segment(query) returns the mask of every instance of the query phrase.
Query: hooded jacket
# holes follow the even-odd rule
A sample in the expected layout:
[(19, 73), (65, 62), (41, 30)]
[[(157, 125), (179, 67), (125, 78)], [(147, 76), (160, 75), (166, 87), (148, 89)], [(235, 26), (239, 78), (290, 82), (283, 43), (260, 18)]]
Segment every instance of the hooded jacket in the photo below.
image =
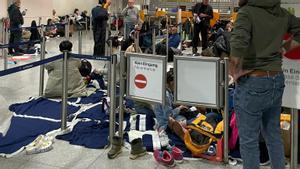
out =
[(280, 0), (249, 0), (247, 5), (243, 6), (239, 11), (232, 34), (230, 43), (231, 47), (231, 56), (241, 58), (244, 70), (254, 70), (277, 71), (281, 71), (282, 61), (282, 55), (280, 51), (284, 34), (289, 33), (294, 34), (294, 40), (300, 42), (300, 18), (297, 18), (286, 10), (280, 7)]
[(13, 3), (10, 7), (9, 5), (8, 12), (9, 15), (11, 28), (17, 28), (21, 27), (22, 24), (23, 26), (24, 22), (23, 16), (22, 14), (19, 7), (18, 7), (14, 4)]

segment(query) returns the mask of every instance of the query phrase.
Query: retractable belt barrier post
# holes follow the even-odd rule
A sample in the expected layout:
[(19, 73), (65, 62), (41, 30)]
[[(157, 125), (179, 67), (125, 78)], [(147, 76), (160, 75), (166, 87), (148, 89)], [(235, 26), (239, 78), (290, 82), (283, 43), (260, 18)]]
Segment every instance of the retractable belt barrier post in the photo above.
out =
[[(8, 26), (4, 23), (7, 21), (4, 21), (3, 24), (3, 44), (7, 44), (9, 40), (8, 39), (8, 28), (5, 26)], [(4, 61), (4, 70), (8, 69), (7, 68), (7, 49), (6, 51), (3, 47), (2, 52), (2, 53)]]
[(152, 53), (154, 56), (156, 53), (156, 33), (155, 28), (153, 28), (152, 37), (152, 46), (153, 44), (152, 49), (153, 50)]
[(135, 31), (134, 46), (135, 44), (134, 48), (135, 46), (135, 52), (139, 52), (139, 34), (140, 32), (139, 31)]
[(223, 159), (224, 163), (228, 163), (229, 145), (229, 102), (228, 98), (229, 92), (228, 93), (229, 87), (229, 81), (228, 77), (229, 73), (229, 60), (228, 58), (224, 58), (224, 78), (224, 97), (225, 95), (224, 102), (224, 118), (223, 116), (224, 122), (224, 155)]
[(168, 51), (169, 47), (169, 18), (167, 14), (166, 16), (166, 24), (167, 22), (166, 27), (167, 31), (166, 44), (166, 55), (168, 58), (169, 53), (169, 49)]
[(88, 25), (89, 25), (88, 21), (88, 17), (85, 18), (85, 23), (86, 35), (88, 32)]
[(117, 57), (116, 55), (112, 55), (111, 58), (110, 71), (111, 77), (110, 82), (110, 108), (109, 131), (109, 139), (110, 145), (112, 145), (112, 141), (114, 136), (115, 136), (115, 131), (116, 113), (115, 114), (116, 106), (116, 67)]
[(40, 25), (41, 27), (42, 17), (39, 17), (38, 23), (39, 27)]
[(126, 63), (125, 52), (121, 52), (120, 59), (120, 70), (119, 74), (120, 80), (120, 89), (119, 106), (119, 136), (123, 141), (123, 130), (124, 112), (124, 98), (126, 86)]
[(82, 32), (80, 29), (78, 32), (78, 53), (81, 54), (82, 54)]
[(65, 37), (68, 41), (70, 37), (70, 20), (68, 19), (66, 19), (65, 30)]
[(291, 163), (290, 168), (293, 169), (297, 169), (298, 163), (298, 138), (298, 129), (299, 117), (298, 110), (296, 109), (292, 109), (291, 112)]
[(61, 123), (61, 130), (66, 130), (67, 126), (67, 106), (68, 88), (68, 56), (70, 51), (65, 50), (63, 53), (64, 57), (63, 58), (63, 62), (62, 67), (63, 73), (62, 78), (63, 76), (62, 93), (62, 106)]
[[(41, 48), (40, 59), (41, 61), (45, 59), (45, 55), (46, 51), (45, 47), (46, 45), (46, 40), (44, 32), (44, 25), (42, 25), (41, 29), (42, 35)], [(40, 68), (40, 72), (39, 87), (39, 96), (42, 96), (44, 91), (44, 65), (41, 65)]]

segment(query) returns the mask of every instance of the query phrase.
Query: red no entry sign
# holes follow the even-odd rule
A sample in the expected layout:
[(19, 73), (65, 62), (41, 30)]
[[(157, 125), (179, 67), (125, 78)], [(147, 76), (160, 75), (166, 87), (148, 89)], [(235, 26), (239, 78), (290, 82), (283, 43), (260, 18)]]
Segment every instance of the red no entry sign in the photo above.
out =
[(147, 80), (145, 76), (141, 74), (137, 74), (139, 75), (136, 75), (135, 79), (135, 83), (136, 87), (140, 89), (144, 89), (147, 85)]
[[(289, 58), (290, 59), (299, 60), (300, 58), (300, 47), (297, 48), (287, 52), (285, 55), (285, 57)], [(288, 39), (293, 38), (293, 35), (289, 34), (286, 34), (283, 39), (286, 40), (290, 40)]]

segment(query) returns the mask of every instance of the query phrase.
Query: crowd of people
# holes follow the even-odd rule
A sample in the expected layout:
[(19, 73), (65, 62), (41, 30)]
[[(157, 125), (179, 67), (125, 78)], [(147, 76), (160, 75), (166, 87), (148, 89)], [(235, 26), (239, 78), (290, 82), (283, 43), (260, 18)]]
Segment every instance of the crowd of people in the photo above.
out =
[[(244, 168), (254, 169), (259, 168), (259, 138), (262, 134), (269, 152), (272, 168), (284, 169), (285, 164), (282, 143), (280, 133), (280, 124), (281, 103), (284, 86), (284, 77), (281, 67), (283, 51), (287, 51), (300, 46), (300, 20), (286, 10), (280, 7), (280, 0), (265, 1), (247, 0), (239, 0), (240, 11), (234, 24), (230, 21), (219, 21), (214, 27), (210, 27), (210, 21), (213, 17), (213, 9), (209, 4), (209, 0), (203, 0), (197, 3), (192, 10), (193, 14), (194, 29), (192, 41), (192, 52), (195, 56), (199, 55), (198, 50), (200, 39), (199, 34), (201, 34), (202, 55), (220, 57), (230, 57), (230, 74), (236, 83), (234, 101), (234, 107), (237, 119), (240, 141), (240, 150), (243, 161)], [(174, 83), (174, 73), (172, 69), (167, 73), (166, 105), (135, 102), (135, 112), (140, 113), (154, 114), (158, 121), (157, 129), (162, 146), (168, 148), (170, 144), (166, 131), (168, 127), (174, 131), (184, 141), (184, 135), (191, 130), (186, 129), (188, 122), (197, 119), (201, 113), (206, 115), (206, 120), (213, 116), (216, 121), (208, 121), (215, 129), (221, 121), (220, 114), (209, 113), (205, 108), (198, 107), (196, 115), (191, 113), (196, 111), (182, 105), (175, 105), (173, 101)], [(99, 4), (91, 10), (92, 18), (87, 17), (87, 11), (80, 12), (77, 8), (73, 14), (74, 22), (80, 24), (87, 20), (91, 19), (94, 38), (94, 50), (93, 55), (100, 56), (105, 56), (106, 30), (109, 14), (107, 9), (111, 2), (106, 0), (99, 0)], [(124, 51), (134, 43), (132, 31), (140, 31), (141, 35), (140, 40), (141, 52), (148, 51), (144, 48), (151, 48), (153, 43), (151, 38), (152, 34), (146, 34), (157, 28), (150, 28), (151, 23), (140, 21), (139, 12), (135, 6), (135, 0), (128, 0), (128, 5), (121, 11), (124, 18), (124, 42), (122, 48)], [(72, 76), (73, 88), (69, 90), (69, 97), (87, 96), (91, 93), (86, 87), (85, 78), (91, 77), (99, 82), (105, 90), (102, 74), (108, 73), (104, 70), (91, 71), (90, 67), (88, 73), (80, 73), (79, 69), (87, 63), (70, 59)], [(167, 55), (169, 63), (173, 61), (174, 51), (181, 43), (181, 38), (176, 24), (166, 23), (170, 25), (168, 43), (162, 41), (156, 45), (156, 54), (161, 55)], [(14, 4), (8, 8), (11, 21), (11, 28), (17, 30), (11, 31), (10, 44), (20, 43), (22, 33), (19, 29), (24, 22), (22, 13), (20, 11), (20, 0), (16, 0)], [(61, 79), (57, 80), (56, 76), (61, 76), (55, 72), (60, 70), (60, 66), (55, 66), (55, 64), (45, 66), (49, 74), (49, 78), (45, 94), (50, 97), (59, 96), (61, 87), (57, 88), (61, 83)], [(53, 10), (53, 17), (47, 21), (46, 36), (53, 37), (57, 36), (59, 31), (55, 24), (61, 21)], [(33, 21), (30, 29), (31, 33), (30, 40), (37, 40), (41, 38), (35, 21)], [(195, 142), (207, 142), (207, 138), (198, 133), (189, 133)], [(113, 42), (114, 53), (118, 53), (121, 42), (118, 41), (118, 37), (112, 37), (108, 40)], [(282, 39), (285, 33), (291, 33), (295, 36), (292, 40), (282, 46)], [(8, 50), (10, 54), (18, 55), (23, 52), (17, 46)], [(109, 153), (109, 158), (114, 158), (116, 146)], [(61, 47), (73, 48), (68, 43), (64, 42)], [(255, 19), (260, 17), (262, 21)]]

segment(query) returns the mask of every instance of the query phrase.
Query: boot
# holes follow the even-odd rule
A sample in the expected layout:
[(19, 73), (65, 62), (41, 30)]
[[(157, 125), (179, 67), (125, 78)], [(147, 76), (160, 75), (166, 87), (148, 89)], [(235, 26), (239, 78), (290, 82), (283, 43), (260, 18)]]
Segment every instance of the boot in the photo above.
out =
[(142, 139), (140, 138), (136, 138), (138, 139), (134, 139), (131, 143), (131, 146), (130, 159), (134, 160), (135, 159), (139, 157), (143, 156), (147, 154), (146, 148), (143, 146)]
[(108, 153), (108, 157), (109, 159), (113, 159), (122, 152), (122, 141), (120, 137), (116, 136), (114, 136), (112, 142), (111, 148), (109, 152)]

